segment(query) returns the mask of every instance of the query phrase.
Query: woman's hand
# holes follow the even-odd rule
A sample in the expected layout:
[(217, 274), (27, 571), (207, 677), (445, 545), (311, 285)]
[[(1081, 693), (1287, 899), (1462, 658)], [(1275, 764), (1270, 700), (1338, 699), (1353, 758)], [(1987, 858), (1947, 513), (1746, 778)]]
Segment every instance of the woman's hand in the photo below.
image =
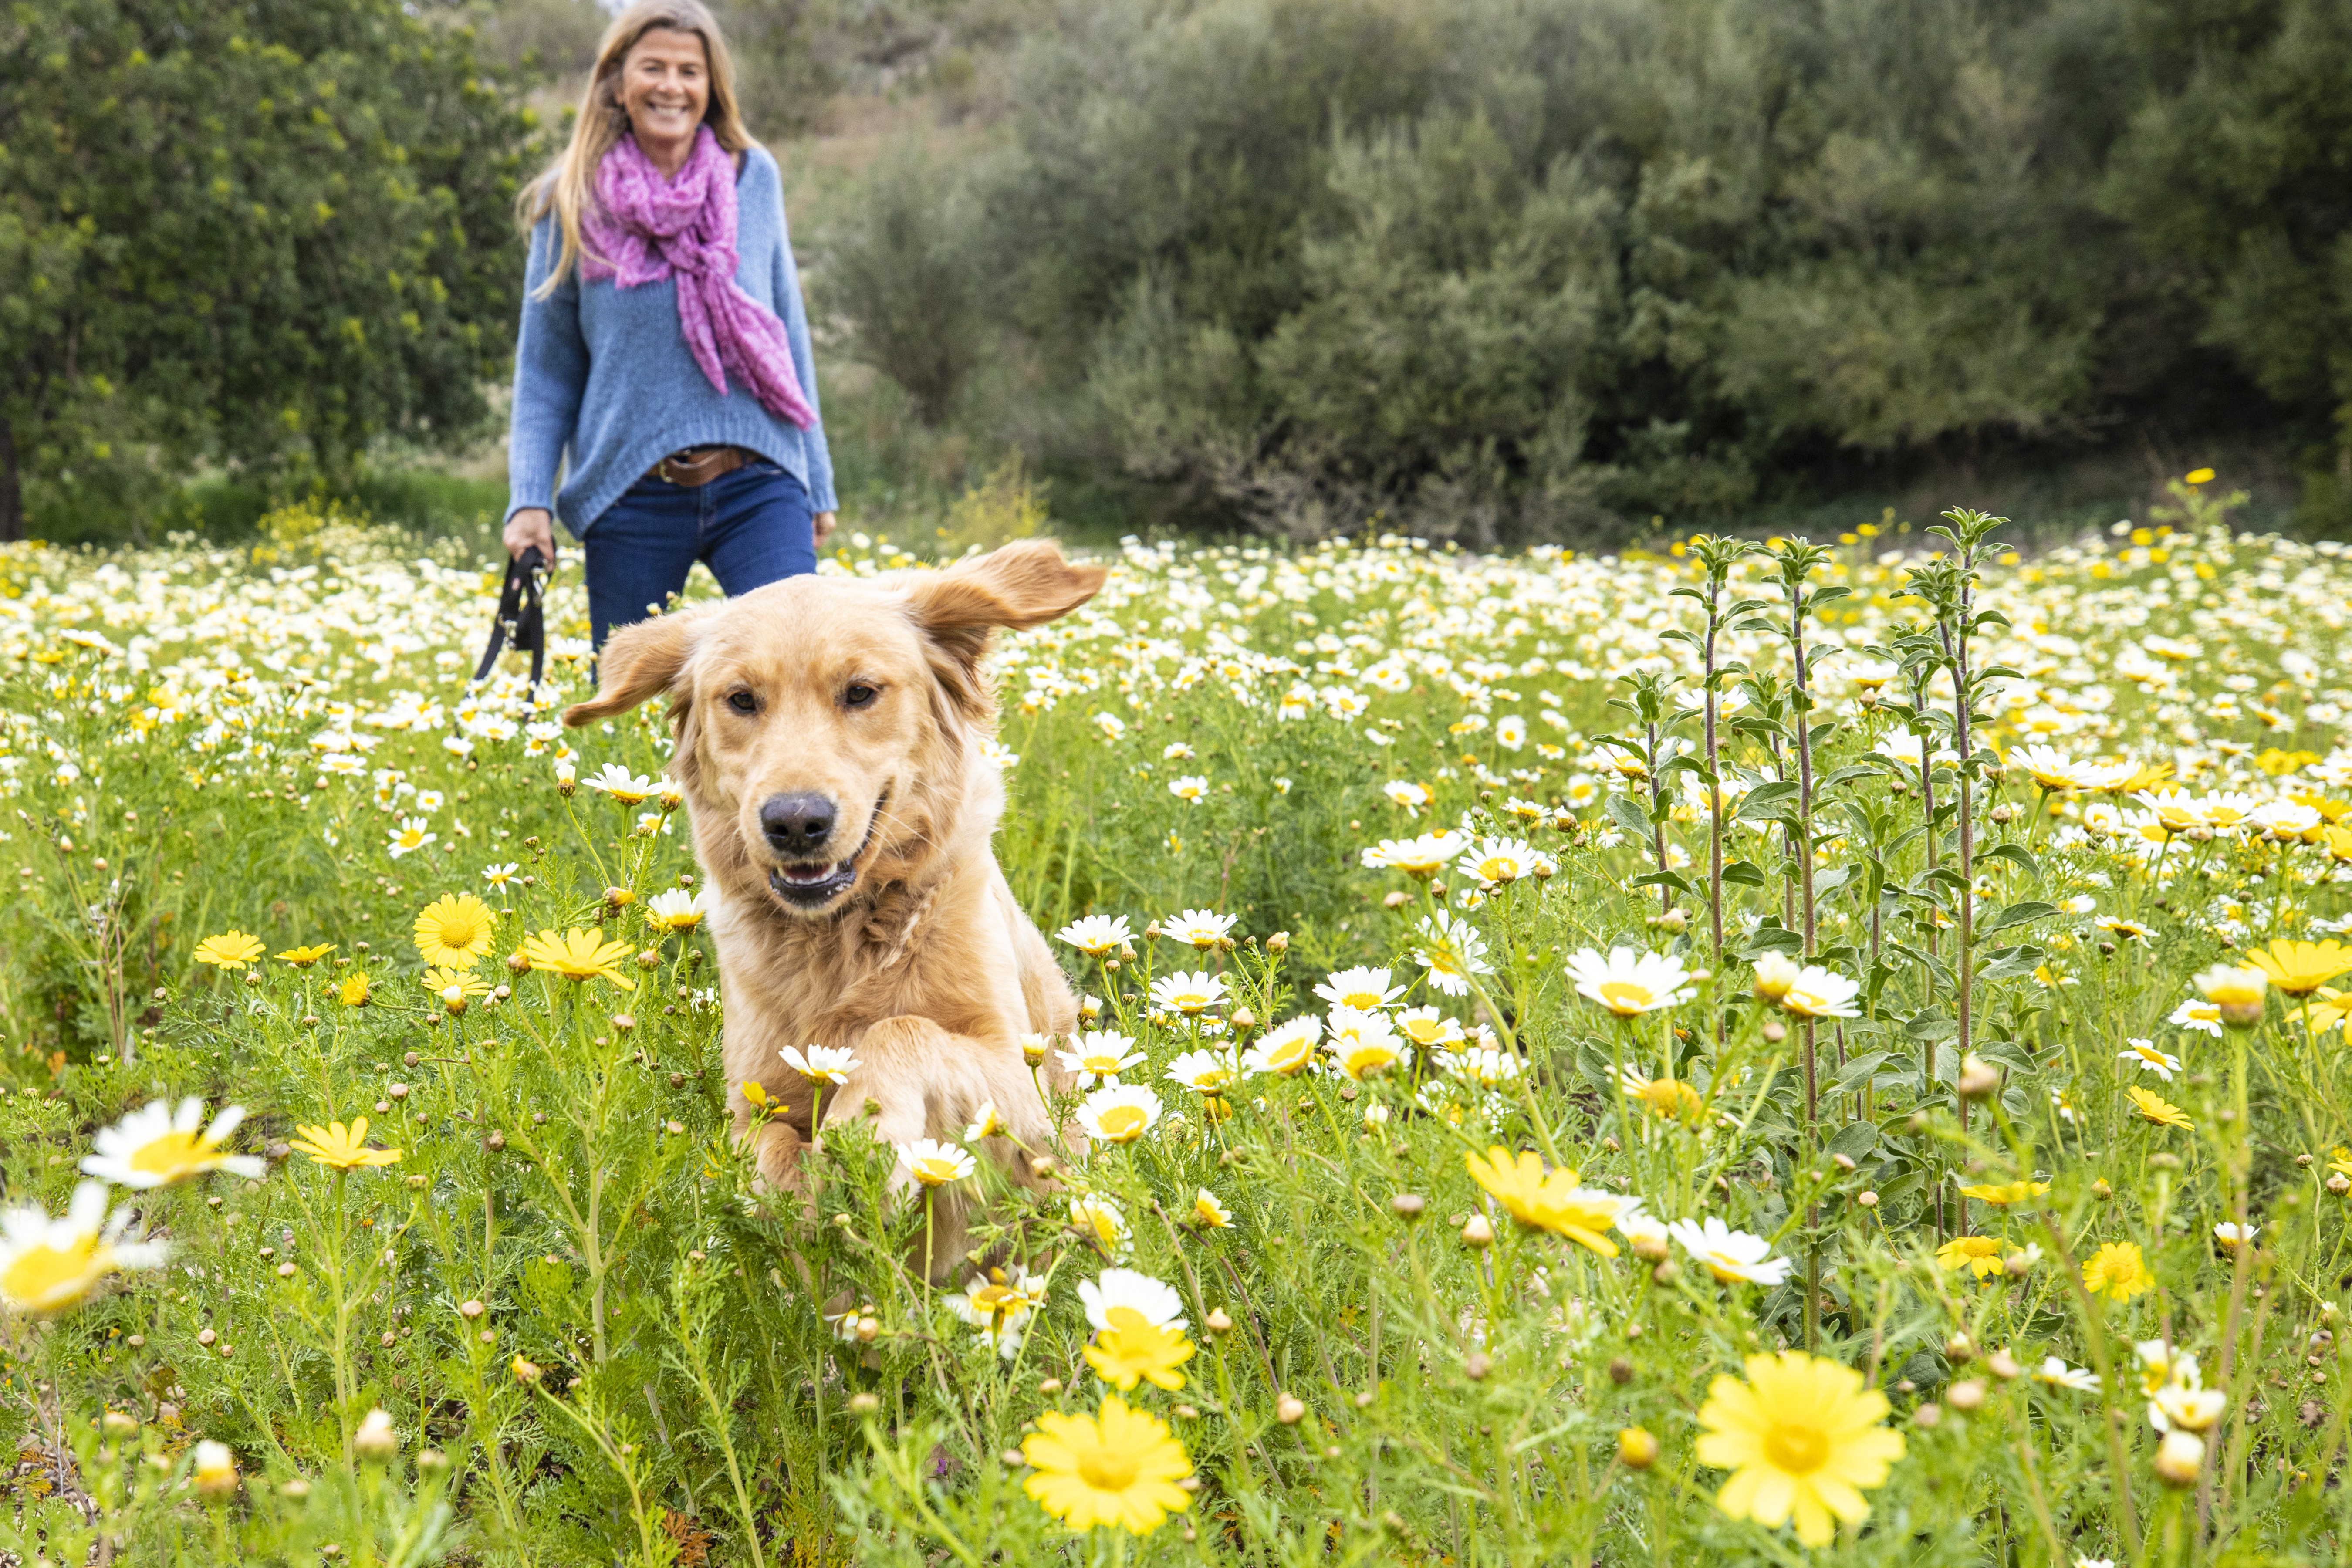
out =
[(832, 510), (815, 513), (813, 519), (813, 542), (815, 548), (822, 549), (837, 525), (837, 513)]
[(555, 563), (555, 552), (552, 539), (551, 513), (544, 508), (525, 508), (518, 510), (507, 521), (503, 531), (503, 541), (510, 558), (519, 558), (527, 548), (537, 546), (544, 562), (551, 567)]

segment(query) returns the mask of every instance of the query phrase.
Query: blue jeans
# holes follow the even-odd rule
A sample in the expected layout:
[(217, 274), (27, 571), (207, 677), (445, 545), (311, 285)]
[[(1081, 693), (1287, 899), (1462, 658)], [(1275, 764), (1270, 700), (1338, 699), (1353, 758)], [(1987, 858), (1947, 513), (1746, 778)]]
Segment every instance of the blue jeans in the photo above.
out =
[(686, 489), (652, 477), (640, 479), (595, 521), (584, 538), (585, 573), (594, 644), (600, 649), (613, 629), (641, 620), (684, 587), (697, 560), (706, 563), (728, 596), (736, 595), (787, 576), (815, 571), (812, 506), (803, 482), (776, 464), (756, 460), (698, 487)]

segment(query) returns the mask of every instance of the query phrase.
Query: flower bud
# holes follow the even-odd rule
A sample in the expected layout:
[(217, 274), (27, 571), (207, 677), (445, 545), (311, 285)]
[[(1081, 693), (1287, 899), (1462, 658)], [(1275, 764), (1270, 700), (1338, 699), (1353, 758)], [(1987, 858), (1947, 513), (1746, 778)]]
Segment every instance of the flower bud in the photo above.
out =
[(1619, 1461), (1628, 1468), (1636, 1471), (1646, 1471), (1656, 1462), (1660, 1453), (1660, 1441), (1644, 1428), (1634, 1426), (1621, 1430), (1618, 1436), (1617, 1451)]
[(1482, 1381), (1489, 1375), (1492, 1370), (1492, 1358), (1483, 1350), (1471, 1352), (1465, 1359), (1463, 1368), (1465, 1376), (1474, 1382)]
[(2000, 1087), (2000, 1074), (1998, 1068), (1972, 1053), (1964, 1058), (1956, 1088), (1961, 1098), (1970, 1100), (1980, 1100), (1990, 1098)]
[(1930, 1401), (1916, 1407), (1911, 1415), (1914, 1425), (1924, 1429), (1932, 1429), (1940, 1425), (1943, 1415), (1942, 1407)]
[(2003, 1381), (2012, 1381), (2023, 1373), (2021, 1367), (2006, 1348), (1993, 1352), (1987, 1360), (1987, 1366), (1993, 1374)]
[(2199, 1478), (2205, 1455), (2205, 1443), (2196, 1434), (2176, 1428), (2165, 1435), (2155, 1458), (2154, 1468), (2159, 1479), (2168, 1486), (2184, 1489), (2194, 1485)]
[(1473, 1214), (1464, 1226), (1461, 1233), (1464, 1242), (1470, 1247), (1482, 1248), (1492, 1244), (1494, 1237), (1493, 1226), (1485, 1214)]
[(1222, 1335), (1230, 1331), (1234, 1326), (1234, 1320), (1221, 1308), (1211, 1309), (1204, 1321), (1204, 1324), (1211, 1332)]
[(1307, 1407), (1297, 1396), (1286, 1392), (1280, 1394), (1276, 1403), (1276, 1415), (1279, 1422), (1287, 1426), (1297, 1425), (1306, 1415)]
[(1278, 954), (1286, 952), (1290, 941), (1289, 933), (1285, 931), (1277, 931), (1265, 939), (1265, 947), (1270, 952)]
[(198, 1492), (209, 1499), (219, 1500), (234, 1495), (238, 1484), (238, 1474), (234, 1457), (226, 1446), (215, 1440), (205, 1439), (198, 1441), (191, 1480)]
[(397, 1453), (400, 1446), (398, 1436), (388, 1413), (379, 1407), (370, 1411), (352, 1438), (352, 1449), (361, 1458), (374, 1461), (386, 1460)]
[(1979, 1380), (1969, 1379), (1952, 1384), (1946, 1391), (1945, 1401), (1950, 1407), (1965, 1412), (1973, 1411), (1981, 1406), (1987, 1395), (1987, 1385)]

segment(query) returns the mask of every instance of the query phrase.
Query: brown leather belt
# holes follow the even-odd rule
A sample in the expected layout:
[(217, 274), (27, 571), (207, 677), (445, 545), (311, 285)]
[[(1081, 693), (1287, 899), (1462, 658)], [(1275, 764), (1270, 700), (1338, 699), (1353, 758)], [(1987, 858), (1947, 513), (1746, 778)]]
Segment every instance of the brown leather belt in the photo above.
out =
[(758, 459), (758, 455), (740, 447), (724, 445), (688, 448), (667, 455), (650, 469), (647, 476), (684, 488), (698, 488)]

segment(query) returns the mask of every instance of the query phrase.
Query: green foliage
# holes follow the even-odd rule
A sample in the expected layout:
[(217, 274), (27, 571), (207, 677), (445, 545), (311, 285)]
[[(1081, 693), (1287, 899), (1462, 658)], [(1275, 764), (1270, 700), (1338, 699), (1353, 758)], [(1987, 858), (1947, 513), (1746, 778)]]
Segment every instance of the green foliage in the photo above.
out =
[[(1463, 541), (1580, 537), (1624, 520), (1719, 518), (1813, 476), (2012, 446), (2079, 451), (2120, 420), (2204, 429), (2249, 419), (2241, 377), (2312, 451), (2313, 506), (2352, 486), (2338, 423), (2346, 205), (2336, 193), (2347, 143), (2342, 87), (2352, 52), (2336, 7), (2274, 0), (2227, 11), (2126, 0), (1987, 0), (1930, 7), (1688, 0), (1523, 5), (1498, 0), (1212, 0), (1193, 7), (1097, 6), (1026, 41), (1004, 133), (973, 140), (950, 176), (924, 165), (926, 233), (889, 266), (862, 266), (844, 313), (891, 374), (904, 321), (950, 310), (956, 323), (927, 353), (986, 335), (1040, 366), (1040, 424), (1021, 435), (1051, 461), (1118, 467), (1208, 515), (1307, 537), (1355, 527), (1375, 511)], [(868, 257), (874, 233), (908, 228), (909, 176), (894, 163), (850, 198), (842, 243)], [(928, 414), (946, 405), (929, 359), (908, 367)]]
[[(247, 1107), (227, 1146), (263, 1165), (123, 1193), (126, 1242), (169, 1241), (53, 1317), (0, 1314), (0, 1397), (20, 1445), (0, 1494), (0, 1552), (61, 1562), (570, 1565), (1176, 1562), (1796, 1563), (1801, 1542), (1735, 1501), (1727, 1394), (1782, 1346), (1819, 1352), (1897, 1460), (1859, 1482), (1835, 1561), (1902, 1567), (2115, 1561), (2340, 1561), (2351, 1353), (2340, 1308), (2352, 1164), (2338, 988), (2352, 970), (2344, 816), (2349, 551), (2230, 534), (2234, 497), (2200, 475), (2158, 531), (2009, 559), (1997, 518), (1956, 508), (1925, 555), (1701, 538), (1669, 554), (1474, 556), (1399, 538), (1306, 550), (1124, 548), (1095, 602), (998, 645), (1006, 881), (1041, 924), (1123, 915), (1128, 936), (1055, 947), (1159, 1112), (1132, 1142), (1056, 1135), (1055, 1191), (1013, 1184), (1000, 1145), (974, 1142), (972, 1253), (927, 1279), (937, 1212), (851, 1103), (803, 1155), (804, 1187), (765, 1186), (736, 1133), (709, 932), (664, 924), (698, 876), (685, 824), (652, 781), (675, 761), (659, 706), (564, 732), (551, 719), (588, 680), (572, 560), (551, 597), (551, 686), (467, 679), (500, 575), (452, 546), (352, 529), (316, 500), (278, 509), (249, 547), (0, 551), (0, 1296), (25, 1291), (26, 1205), (61, 1213), (100, 1131), (153, 1100)], [(1129, 1387), (1198, 1483), (1148, 1534), (1073, 1533), (1040, 1506), (1051, 1425), (1103, 1407), (1105, 1344), (1080, 1294), (1121, 1265), (1160, 1282), (1184, 1319), (1181, 1384)], [(2311, 996), (2223, 1034), (2192, 1012), (2202, 968), (2264, 957)], [(418, 910), (470, 890), (496, 909), (459, 984), (419, 973)], [(591, 928), (615, 948), (607, 979), (530, 968), (531, 933)], [(966, 1294), (995, 1267), (1030, 1300), (1011, 1341), (981, 1331)], [(2185, 1472), (2147, 1420), (2150, 1384), (2210, 1425)], [(310, 1128), (362, 1116), (386, 1163), (330, 1169)], [(908, 552), (852, 538), (826, 566), (859, 580), (915, 566)], [(1756, 1257), (1657, 1233), (1622, 1205), (1660, 1220), (1722, 1221)], [(1306, 1022), (1328, 1042), (1244, 1068), (1232, 1055)], [(1155, 983), (1200, 971), (1227, 993), (1197, 1011), (1151, 999)], [(2084, 1265), (2122, 1255), (2150, 1288), (2092, 1295)], [(1007, 468), (972, 506), (1018, 519), (1035, 499)]]
[(299, 0), (70, 0), (12, 8), (0, 35), (0, 538), (20, 538), (24, 519), (144, 510), (162, 479), (202, 458), (257, 477), (322, 475), (343, 481), (372, 442), (392, 434), (445, 445), (471, 439), (489, 415), (483, 386), (505, 366), (520, 277), (509, 215), (530, 123), (500, 80), (475, 58), (471, 34), (386, 0), (320, 5)]

